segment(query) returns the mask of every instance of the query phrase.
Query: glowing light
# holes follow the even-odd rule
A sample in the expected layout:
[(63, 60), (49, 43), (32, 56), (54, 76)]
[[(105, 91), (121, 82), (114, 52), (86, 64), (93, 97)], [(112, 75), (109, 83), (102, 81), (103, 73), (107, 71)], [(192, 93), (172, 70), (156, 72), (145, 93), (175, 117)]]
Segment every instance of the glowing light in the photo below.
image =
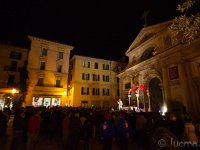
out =
[(163, 106), (161, 111), (162, 115), (166, 115), (165, 114), (167, 111), (168, 110), (166, 105)]
[(17, 90), (16, 89), (12, 89), (12, 94), (18, 93), (17, 92)]
[(63, 95), (67, 95), (67, 92), (65, 91), (64, 90)]

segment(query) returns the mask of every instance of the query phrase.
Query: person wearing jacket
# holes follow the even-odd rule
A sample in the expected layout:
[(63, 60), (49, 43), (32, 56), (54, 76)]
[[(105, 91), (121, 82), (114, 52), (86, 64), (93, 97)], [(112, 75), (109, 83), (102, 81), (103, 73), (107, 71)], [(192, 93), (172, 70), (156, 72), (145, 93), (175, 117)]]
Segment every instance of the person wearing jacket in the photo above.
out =
[(128, 144), (129, 136), (131, 132), (132, 131), (131, 126), (129, 122), (125, 117), (125, 115), (122, 111), (119, 116), (119, 125), (118, 123), (117, 132), (119, 133), (117, 133), (119, 141), (120, 149), (121, 150), (128, 150)]
[(113, 123), (111, 120), (111, 114), (108, 112), (106, 112), (104, 116), (104, 118), (101, 123), (100, 126), (100, 137), (102, 141), (103, 145), (103, 150), (111, 150), (112, 148), (112, 143), (115, 138), (115, 131)]

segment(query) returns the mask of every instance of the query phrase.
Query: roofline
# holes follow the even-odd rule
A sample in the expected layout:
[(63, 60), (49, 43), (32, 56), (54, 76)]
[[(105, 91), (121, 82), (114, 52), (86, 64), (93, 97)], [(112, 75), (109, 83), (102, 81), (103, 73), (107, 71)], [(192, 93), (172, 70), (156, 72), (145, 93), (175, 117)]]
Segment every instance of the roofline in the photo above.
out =
[(68, 49), (73, 50), (74, 46), (72, 46), (65, 44), (53, 41), (40, 38), (33, 36), (28, 35), (28, 39), (33, 40), (37, 40), (49, 43), (56, 45), (63, 46), (61, 47), (70, 48)]

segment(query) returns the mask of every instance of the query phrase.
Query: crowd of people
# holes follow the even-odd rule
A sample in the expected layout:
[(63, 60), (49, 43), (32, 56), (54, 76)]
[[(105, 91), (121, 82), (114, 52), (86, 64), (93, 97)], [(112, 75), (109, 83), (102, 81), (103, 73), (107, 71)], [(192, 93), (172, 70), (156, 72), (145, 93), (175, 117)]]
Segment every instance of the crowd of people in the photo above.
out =
[[(82, 141), (85, 150), (90, 150), (91, 139), (94, 139), (103, 145), (103, 150), (111, 150), (112, 148), (113, 142), (117, 143), (120, 150), (128, 150), (128, 146), (130, 142), (134, 142), (140, 147), (144, 149), (153, 150), (166, 147), (170, 148), (173, 147), (178, 148), (176, 141), (189, 141), (189, 145), (185, 145), (180, 149), (185, 149), (198, 148), (198, 138), (200, 135), (200, 119), (198, 122), (194, 123), (188, 115), (176, 114), (167, 113), (164, 117), (157, 112), (150, 112), (146, 113), (142, 112), (139, 113), (132, 110), (117, 110), (100, 108), (94, 107), (90, 108), (76, 107), (60, 107), (55, 107), (50, 108), (42, 107), (32, 107), (20, 108), (14, 112), (13, 129), (13, 141), (10, 147), (11, 150), (21, 149), (22, 142), (26, 143), (26, 149), (31, 150), (37, 147), (38, 137), (42, 135), (47, 137), (49, 140), (60, 141), (62, 140), (62, 145), (63, 149), (73, 150), (77, 150), (80, 145), (79, 142)], [(8, 119), (3, 111), (0, 111), (0, 136), (4, 136), (6, 133), (6, 126)], [(159, 140), (165, 140), (165, 145), (159, 145)]]

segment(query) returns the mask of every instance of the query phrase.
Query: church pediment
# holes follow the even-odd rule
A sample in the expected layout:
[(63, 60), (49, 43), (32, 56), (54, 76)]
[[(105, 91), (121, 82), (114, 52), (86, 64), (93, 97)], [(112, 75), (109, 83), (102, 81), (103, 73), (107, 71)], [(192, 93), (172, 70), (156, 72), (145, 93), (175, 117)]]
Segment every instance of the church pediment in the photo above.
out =
[(146, 27), (142, 28), (142, 29), (137, 36), (131, 45), (128, 49), (126, 53), (126, 55), (130, 52), (135, 49), (139, 46), (147, 41), (152, 38), (159, 33), (164, 29), (168, 27), (171, 21), (167, 21), (167, 22), (162, 23)]

